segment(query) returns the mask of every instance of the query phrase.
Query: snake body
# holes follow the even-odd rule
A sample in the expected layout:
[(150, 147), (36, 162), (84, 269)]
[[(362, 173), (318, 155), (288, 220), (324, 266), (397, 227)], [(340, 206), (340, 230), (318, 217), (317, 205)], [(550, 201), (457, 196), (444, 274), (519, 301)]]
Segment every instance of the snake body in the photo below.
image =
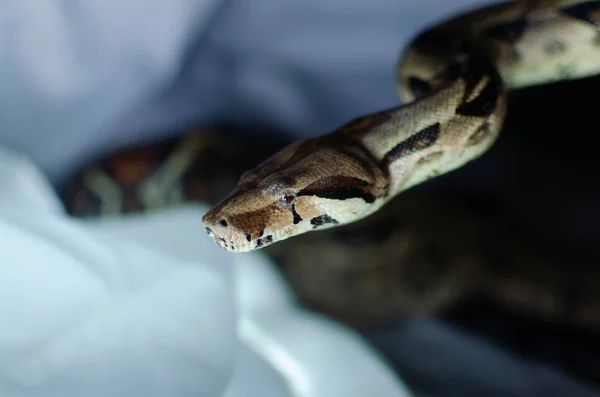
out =
[(405, 105), (360, 117), (325, 135), (289, 145), (241, 177), (235, 189), (204, 216), (203, 221), (206, 231), (220, 247), (232, 252), (248, 252), (310, 231), (342, 226), (364, 218), (378, 211), (398, 194), (430, 179), (461, 167), (485, 153), (497, 139), (506, 114), (508, 90), (528, 86), (584, 77), (600, 73), (600, 2), (575, 0), (522, 0), (490, 6), (447, 20), (417, 36), (407, 48), (397, 67), (397, 86)]
[[(282, 272), (303, 304), (349, 324), (364, 326), (387, 322), (400, 316), (444, 313), (477, 296), (496, 302), (514, 311), (550, 320), (557, 320), (589, 329), (600, 329), (600, 293), (594, 282), (600, 275), (597, 266), (579, 264), (536, 246), (506, 227), (501, 216), (491, 216), (477, 209), (491, 206), (488, 199), (463, 192), (438, 190), (431, 192), (414, 190), (404, 193), (374, 214), (359, 221), (317, 233), (306, 233), (261, 249)], [(126, 147), (88, 165), (72, 180), (63, 196), (66, 207), (72, 216), (89, 219), (108, 218), (145, 213), (194, 201), (214, 206), (221, 197), (234, 188), (241, 174), (269, 154), (285, 147), (290, 141), (280, 135), (264, 134), (224, 126), (185, 131), (172, 138)], [(256, 141), (264, 142), (259, 149), (250, 152), (246, 149)]]
[(464, 192), (426, 192), (409, 189), (427, 180), (460, 167), (482, 155), (494, 144), (502, 127), (510, 89), (583, 77), (600, 72), (600, 1), (516, 1), (488, 7), (446, 21), (414, 38), (397, 66), (397, 87), (406, 105), (358, 118), (327, 135), (291, 144), (280, 135), (242, 132), (224, 128), (184, 132), (173, 138), (119, 150), (84, 167), (71, 182), (63, 198), (71, 216), (99, 218), (146, 212), (187, 202), (203, 202), (215, 207), (202, 218), (209, 234), (222, 248), (234, 252), (245, 252), (261, 248), (283, 272), (302, 303), (352, 325), (374, 325), (406, 315), (442, 313), (473, 296), (485, 297), (534, 318), (562, 322), (597, 332), (600, 326), (599, 270), (595, 263), (579, 263), (533, 244), (506, 227), (504, 219), (492, 218), (471, 208)]
[[(515, 87), (581, 77), (600, 70), (600, 2), (556, 1), (518, 1), (489, 7), (451, 19), (417, 36), (399, 62), (397, 82), (407, 105), (359, 118), (328, 135), (290, 144), (276, 135), (238, 133), (226, 128), (188, 132), (167, 140), (124, 149), (86, 167), (72, 182), (64, 197), (69, 213), (79, 217), (118, 216), (127, 213), (144, 212), (195, 200), (215, 206), (203, 218), (209, 233), (222, 248), (239, 253), (262, 247), (282, 267), (302, 300), (331, 314), (359, 323), (408, 313), (428, 313), (446, 307), (474, 290), (483, 291), (507, 304), (549, 317), (565, 317), (563, 307), (569, 306), (568, 319), (580, 325), (600, 327), (600, 299), (592, 282), (596, 266), (584, 266), (584, 271), (527, 246), (509, 232), (501, 233), (501, 222), (483, 220), (445, 194), (424, 195), (415, 191), (393, 197), (429, 178), (457, 168), (484, 153), (497, 138), (506, 110), (506, 87)], [(273, 153), (277, 153), (248, 172), (242, 173)], [(571, 295), (573, 289), (579, 291), (574, 302)], [(219, 202), (232, 189), (234, 193)]]

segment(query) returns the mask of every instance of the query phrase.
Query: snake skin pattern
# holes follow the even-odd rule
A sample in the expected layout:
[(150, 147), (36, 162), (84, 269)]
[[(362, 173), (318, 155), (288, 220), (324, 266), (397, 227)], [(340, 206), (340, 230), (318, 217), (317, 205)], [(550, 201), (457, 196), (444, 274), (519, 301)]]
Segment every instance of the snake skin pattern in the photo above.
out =
[(203, 222), (209, 236), (226, 251), (240, 253), (255, 250), (307, 232), (336, 227), (357, 221), (376, 212), (402, 192), (433, 178), (464, 166), (486, 152), (495, 142), (503, 125), (507, 104), (507, 89), (584, 77), (600, 73), (600, 48), (598, 37), (600, 2), (575, 0), (522, 0), (486, 7), (445, 21), (417, 36), (405, 51), (397, 69), (398, 88), (407, 105), (360, 117), (328, 134), (289, 145), (243, 175), (235, 189), (204, 216)]
[(576, 1), (524, 0), (491, 6), (445, 21), (417, 36), (404, 53), (397, 70), (398, 89), (406, 105), (357, 118), (330, 134), (299, 142), (291, 142), (277, 134), (260, 134), (223, 127), (188, 131), (170, 139), (124, 148), (90, 163), (75, 176), (63, 196), (67, 211), (75, 217), (99, 218), (158, 210), (186, 202), (201, 202), (214, 207), (203, 219), (209, 235), (223, 248), (236, 253), (259, 249), (277, 264), (303, 303), (352, 325), (369, 326), (385, 323), (399, 316), (443, 313), (475, 296), (482, 295), (514, 311), (542, 319), (558, 320), (596, 332), (600, 327), (600, 291), (597, 287), (598, 271), (594, 263), (575, 263), (528, 243), (526, 238), (507, 228), (500, 216), (475, 210), (489, 199), (455, 191), (423, 191), (411, 188), (463, 166), (482, 155), (495, 143), (507, 112), (507, 90), (594, 75), (600, 73), (600, 1)]

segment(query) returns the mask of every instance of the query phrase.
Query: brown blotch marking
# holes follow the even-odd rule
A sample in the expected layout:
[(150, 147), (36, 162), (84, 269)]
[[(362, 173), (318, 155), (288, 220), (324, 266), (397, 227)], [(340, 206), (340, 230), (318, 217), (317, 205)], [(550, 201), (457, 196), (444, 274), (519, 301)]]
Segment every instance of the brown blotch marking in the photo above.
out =
[(152, 173), (157, 165), (158, 156), (153, 147), (148, 146), (134, 150), (130, 150), (115, 154), (107, 159), (107, 165), (119, 182), (128, 184), (135, 183), (140, 183)]
[(298, 192), (298, 197), (305, 196), (314, 196), (336, 200), (344, 200), (354, 198), (360, 198), (369, 203), (374, 202), (379, 196), (373, 192), (373, 188), (368, 182), (358, 178), (343, 176), (333, 176), (320, 179), (314, 182)]
[(229, 223), (234, 230), (242, 230), (251, 236), (258, 235), (268, 226), (276, 229), (282, 227), (287, 226), (287, 222), (291, 222), (292, 215), (288, 209), (283, 209), (278, 203), (271, 203), (271, 204), (259, 210), (248, 212), (229, 215)]
[(565, 52), (567, 48), (567, 46), (565, 43), (558, 39), (554, 38), (545, 43), (543, 49), (544, 53), (550, 56), (557, 55), (561, 54)]
[(467, 146), (474, 146), (478, 144), (489, 135), (490, 131), (491, 131), (489, 122), (486, 122), (480, 126), (467, 140), (466, 142)]
[(442, 151), (436, 151), (438, 152), (433, 152), (421, 158), (417, 161), (417, 164), (422, 165), (430, 163), (437, 160), (441, 157), (443, 156), (444, 152)]
[(140, 184), (154, 172), (156, 168), (172, 155), (181, 138), (174, 138), (162, 141), (159, 143), (149, 143), (138, 145), (134, 147), (125, 148), (107, 158), (103, 163), (108, 171), (112, 173), (117, 180), (122, 183), (135, 184)]
[(597, 28), (600, 24), (600, 4), (595, 1), (591, 1), (582, 3), (571, 6), (566, 7), (559, 10), (564, 14), (568, 16), (593, 25)]
[(441, 125), (439, 122), (429, 126), (406, 139), (398, 144), (387, 153), (386, 154), (381, 161), (381, 167), (385, 169), (391, 164), (398, 159), (405, 156), (427, 148), (433, 145), (438, 138), (441, 130)]

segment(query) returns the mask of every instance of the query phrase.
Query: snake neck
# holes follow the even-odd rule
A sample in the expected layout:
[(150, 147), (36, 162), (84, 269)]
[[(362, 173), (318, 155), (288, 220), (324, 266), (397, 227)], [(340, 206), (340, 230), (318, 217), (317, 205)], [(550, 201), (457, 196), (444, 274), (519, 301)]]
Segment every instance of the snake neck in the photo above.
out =
[(493, 65), (486, 58), (473, 53), (468, 57), (458, 58), (440, 74), (418, 100), (407, 105), (361, 117), (347, 124), (333, 134), (334, 139), (341, 141), (342, 136), (349, 140), (357, 140), (375, 160), (384, 175), (388, 176), (389, 191), (385, 198), (386, 201), (417, 184), (460, 167), (475, 159), (488, 150), (495, 141), (501, 128), (506, 108), (506, 91), (501, 77)]

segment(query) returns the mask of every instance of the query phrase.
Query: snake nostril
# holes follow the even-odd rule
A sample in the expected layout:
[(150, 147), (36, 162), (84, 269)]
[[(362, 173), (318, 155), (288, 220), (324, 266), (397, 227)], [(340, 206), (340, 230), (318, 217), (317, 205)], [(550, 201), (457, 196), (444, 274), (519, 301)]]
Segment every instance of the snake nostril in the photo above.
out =
[(227, 227), (228, 225), (227, 221), (225, 219), (221, 219), (219, 222), (220, 225), (224, 227)]

